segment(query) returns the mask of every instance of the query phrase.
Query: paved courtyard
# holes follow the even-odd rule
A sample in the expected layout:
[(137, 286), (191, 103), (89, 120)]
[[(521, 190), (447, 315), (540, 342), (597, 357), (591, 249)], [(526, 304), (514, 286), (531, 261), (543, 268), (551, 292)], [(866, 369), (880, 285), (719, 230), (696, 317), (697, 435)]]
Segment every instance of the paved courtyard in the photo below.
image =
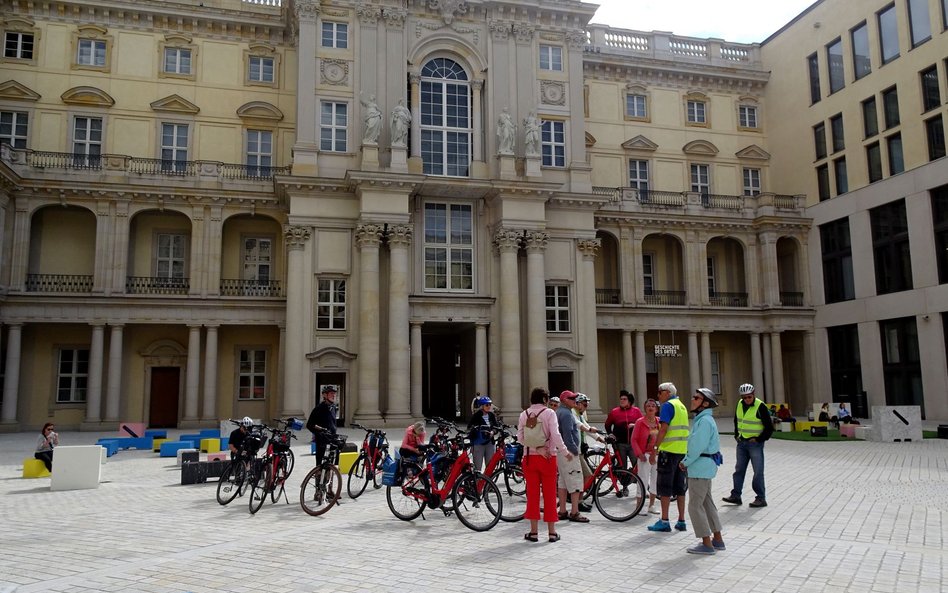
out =
[[(553, 544), (524, 542), (525, 523), (500, 523), (488, 533), (471, 532), (455, 518), (432, 512), (409, 524), (395, 519), (386, 506), (384, 490), (373, 491), (315, 518), (301, 512), (297, 486), (313, 463), (305, 446), (296, 446), (297, 465), (291, 478), (290, 503), (269, 504), (251, 517), (244, 497), (223, 508), (215, 501), (216, 481), (183, 487), (174, 461), (143, 451), (121, 451), (103, 467), (103, 482), (98, 490), (49, 492), (49, 479), (20, 479), (21, 459), (30, 456), (36, 434), (0, 434), (0, 592), (139, 591), (143, 592), (460, 591), (547, 592), (551, 591), (694, 592), (942, 592), (948, 590), (948, 440), (901, 444), (861, 442), (818, 443), (773, 441), (767, 444), (768, 509), (719, 505), (728, 549), (712, 557), (695, 557), (684, 552), (695, 541), (693, 533), (652, 534), (645, 529), (654, 516), (614, 524), (593, 511), (590, 525), (560, 523), (561, 542)], [(734, 455), (733, 438), (723, 437), (725, 464), (713, 485), (716, 498), (728, 494)], [(92, 444), (102, 433), (62, 433), (63, 444)], [(748, 477), (745, 502), (752, 499)]]

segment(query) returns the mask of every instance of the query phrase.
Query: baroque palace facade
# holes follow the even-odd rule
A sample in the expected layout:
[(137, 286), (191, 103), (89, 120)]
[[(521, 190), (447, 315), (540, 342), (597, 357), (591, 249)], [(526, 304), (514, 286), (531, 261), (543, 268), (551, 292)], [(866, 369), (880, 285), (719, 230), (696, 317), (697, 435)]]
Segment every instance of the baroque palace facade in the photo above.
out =
[[(0, 70), (0, 369), (2, 373), (2, 430), (32, 429), (47, 421), (95, 431), (126, 421), (185, 427), (246, 415), (263, 419), (309, 412), (323, 384), (339, 385), (342, 418), (398, 427), (423, 416), (467, 417), (474, 393), (490, 394), (509, 422), (534, 385), (588, 393), (594, 418), (611, 407), (621, 387), (643, 399), (662, 380), (674, 380), (684, 392), (706, 384), (732, 404), (735, 385), (750, 380), (767, 402), (787, 402), (796, 410), (864, 385), (873, 403), (889, 402), (887, 361), (865, 355), (861, 384), (837, 383), (840, 368), (838, 323), (856, 324), (858, 345), (879, 350), (881, 321), (842, 312), (824, 295), (825, 221), (839, 216), (845, 200), (855, 212), (852, 244), (872, 252), (866, 202), (848, 195), (821, 202), (822, 165), (840, 171), (831, 158), (812, 160), (813, 126), (844, 100), (829, 96), (813, 111), (804, 48), (826, 55), (809, 19), (840, 20), (818, 5), (763, 44), (741, 44), (589, 25), (596, 6), (571, 0), (333, 0), (51, 1), (0, 0), (4, 46)], [(908, 141), (919, 133), (912, 107), (903, 114), (904, 177), (946, 175)], [(944, 338), (942, 342), (927, 380), (945, 386)], [(948, 417), (943, 395), (926, 384), (930, 413)], [(945, 48), (945, 37), (932, 0), (932, 47)], [(861, 152), (850, 156), (849, 188), (872, 184), (854, 171)], [(930, 273), (911, 291), (941, 295)], [(944, 55), (933, 60), (944, 96)], [(858, 281), (855, 298), (871, 297)]]

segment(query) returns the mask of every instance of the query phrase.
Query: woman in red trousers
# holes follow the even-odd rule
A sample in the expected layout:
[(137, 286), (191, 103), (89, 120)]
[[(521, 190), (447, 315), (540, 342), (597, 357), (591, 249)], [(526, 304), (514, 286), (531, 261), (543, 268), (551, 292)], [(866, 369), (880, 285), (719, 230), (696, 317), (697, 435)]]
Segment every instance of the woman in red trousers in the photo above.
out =
[(538, 524), (540, 520), (540, 499), (542, 490), (543, 504), (543, 520), (548, 526), (548, 538), (551, 543), (561, 539), (554, 526), (557, 521), (557, 452), (566, 448), (559, 432), (556, 413), (547, 407), (548, 394), (543, 388), (533, 388), (530, 398), (530, 407), (521, 413), (518, 423), (518, 441), (524, 445), (523, 472), (526, 483), (527, 506), (524, 517), (531, 523), (530, 531), (524, 535), (525, 541), (538, 542)]

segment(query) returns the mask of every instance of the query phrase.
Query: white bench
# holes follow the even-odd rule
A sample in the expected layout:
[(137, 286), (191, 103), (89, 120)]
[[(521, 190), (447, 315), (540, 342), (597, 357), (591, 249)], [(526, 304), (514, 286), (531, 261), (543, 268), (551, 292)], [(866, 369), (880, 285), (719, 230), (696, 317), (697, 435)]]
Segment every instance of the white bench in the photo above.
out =
[(55, 449), (51, 486), (51, 490), (55, 491), (85, 489), (97, 489), (101, 480), (102, 461), (104, 454), (104, 448), (98, 445), (88, 446), (60, 446)]

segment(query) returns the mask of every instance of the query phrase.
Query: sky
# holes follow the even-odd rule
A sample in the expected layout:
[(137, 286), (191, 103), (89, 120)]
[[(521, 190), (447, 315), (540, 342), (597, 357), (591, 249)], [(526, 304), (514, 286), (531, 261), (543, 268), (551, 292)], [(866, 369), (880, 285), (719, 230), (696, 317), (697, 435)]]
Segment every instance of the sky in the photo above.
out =
[(582, 0), (601, 5), (591, 23), (605, 24), (617, 28), (644, 31), (668, 31), (678, 35), (705, 38), (712, 37), (734, 42), (749, 43), (762, 41), (795, 17), (812, 4), (813, 0)]

